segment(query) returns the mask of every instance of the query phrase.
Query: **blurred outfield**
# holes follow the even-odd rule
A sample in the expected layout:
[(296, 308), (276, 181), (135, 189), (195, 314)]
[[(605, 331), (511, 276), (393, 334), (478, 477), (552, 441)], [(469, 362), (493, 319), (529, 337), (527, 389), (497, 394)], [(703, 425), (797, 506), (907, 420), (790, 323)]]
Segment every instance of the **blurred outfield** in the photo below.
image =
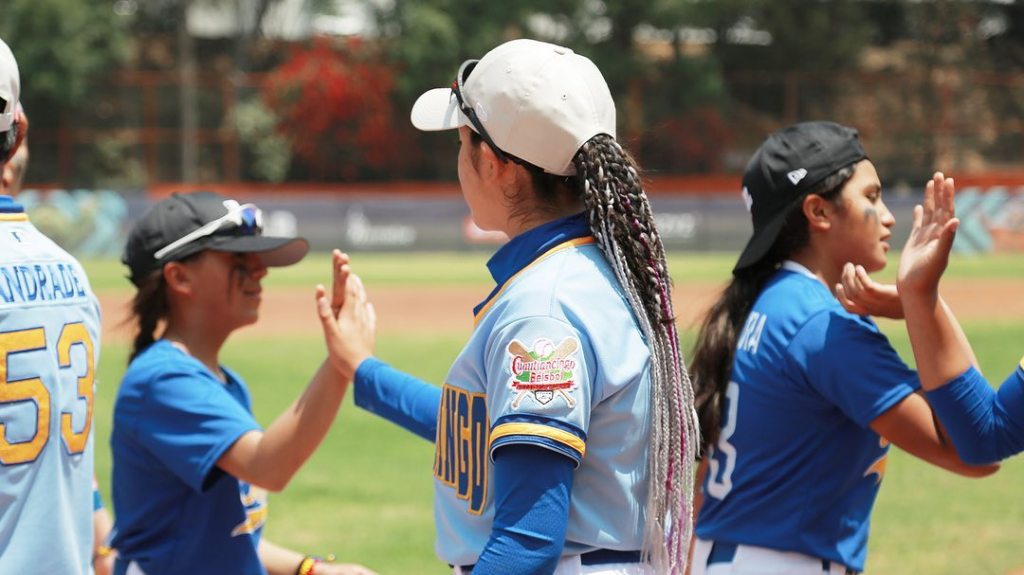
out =
[[(270, 539), (309, 553), (335, 553), (344, 560), (363, 563), (383, 574), (449, 573), (433, 554), (432, 445), (353, 407), (349, 398), (324, 444), (283, 493), (271, 496), (270, 519), (265, 533)], [(981, 480), (962, 479), (920, 462), (894, 449), (874, 517), (868, 564), (869, 574), (1005, 574), (1024, 567), (1020, 530), (1024, 522), (1024, 457), (1009, 461), (996, 476)], [(221, 360), (246, 378), (252, 390), (257, 419), (266, 426), (299, 394), (325, 354), (317, 326), (311, 322), (308, 336), (254, 337), (240, 334), (225, 349)], [(427, 305), (430, 291), (452, 286), (480, 286), (481, 298), (491, 287), (483, 253), (448, 254), (353, 254), (354, 265), (372, 294), (375, 286), (421, 287)], [(381, 333), (378, 339), (377, 356), (428, 381), (439, 383), (469, 333)], [(964, 325), (987, 375), (998, 383), (1024, 354), (1024, 318), (994, 315), (992, 321), (971, 320)], [(109, 439), (112, 403), (128, 352), (127, 343), (106, 340), (103, 347), (95, 412), (98, 475), (105, 500), (109, 502)], [(1019, 255), (953, 260), (948, 277), (978, 283), (978, 298), (985, 298), (985, 279), (1019, 280), (1024, 296), (1024, 266)], [(695, 282), (711, 285), (727, 279), (735, 254), (670, 256), (670, 268), (678, 283)], [(273, 271), (264, 283), (268, 289), (308, 288), (325, 279), (326, 258), (314, 255), (298, 266)], [(85, 262), (96, 292), (128, 293), (122, 265), (112, 261)], [(913, 362), (901, 323), (881, 322), (906, 360)], [(898, 254), (893, 255), (884, 277), (893, 277)], [(688, 353), (694, 334), (687, 332), (685, 348)]]

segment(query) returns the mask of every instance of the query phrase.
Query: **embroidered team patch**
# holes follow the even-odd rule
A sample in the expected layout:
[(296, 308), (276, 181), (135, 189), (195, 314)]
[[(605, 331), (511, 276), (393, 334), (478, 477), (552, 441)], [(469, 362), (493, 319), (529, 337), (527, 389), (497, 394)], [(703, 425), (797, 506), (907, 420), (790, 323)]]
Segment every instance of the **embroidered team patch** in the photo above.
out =
[(570, 409), (577, 403), (570, 393), (577, 386), (576, 375), (578, 361), (574, 358), (580, 347), (577, 338), (567, 337), (556, 345), (551, 340), (544, 338), (536, 339), (531, 350), (518, 340), (510, 341), (509, 346), (511, 379), (509, 385), (516, 393), (511, 405), (511, 409), (517, 409), (525, 398), (529, 396), (540, 405), (548, 405), (557, 397), (562, 398)]

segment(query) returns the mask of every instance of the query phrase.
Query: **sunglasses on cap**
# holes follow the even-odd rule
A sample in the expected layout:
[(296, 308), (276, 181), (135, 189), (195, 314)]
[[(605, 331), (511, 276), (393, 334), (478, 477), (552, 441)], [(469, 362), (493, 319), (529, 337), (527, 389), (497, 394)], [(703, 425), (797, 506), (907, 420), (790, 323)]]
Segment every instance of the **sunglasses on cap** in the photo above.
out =
[(469, 120), (476, 131), (490, 147), (502, 162), (506, 162), (509, 158), (494, 142), (484, 128), (478, 116), (475, 111), (465, 100), (462, 93), (463, 84), (480, 60), (477, 59), (471, 59), (464, 62), (460, 67), (457, 75), (451, 86), (451, 90), (455, 96), (461, 111)]
[(209, 222), (167, 245), (154, 253), (154, 259), (158, 260), (177, 249), (205, 237), (211, 236), (225, 228), (233, 230), (233, 235), (240, 236), (254, 236), (261, 235), (263, 226), (262, 211), (252, 203), (240, 204), (236, 201), (229, 199), (222, 202), (227, 211), (225, 215)]

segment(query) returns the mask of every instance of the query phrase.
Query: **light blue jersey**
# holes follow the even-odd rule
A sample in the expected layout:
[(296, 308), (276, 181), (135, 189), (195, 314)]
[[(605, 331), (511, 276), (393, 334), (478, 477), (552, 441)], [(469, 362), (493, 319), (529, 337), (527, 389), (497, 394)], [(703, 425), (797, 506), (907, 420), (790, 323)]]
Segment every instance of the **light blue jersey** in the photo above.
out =
[(710, 453), (703, 503), (695, 529), (700, 538), (801, 553), (863, 571), (871, 510), (885, 471), (888, 443), (868, 427), (872, 421), (920, 387), (916, 373), (906, 366), (871, 319), (846, 312), (824, 284), (796, 263), (789, 262), (769, 280), (755, 302), (739, 338), (731, 378), (726, 391), (720, 438)]
[(0, 573), (56, 573), (73, 575), (91, 573), (93, 494), (93, 447), (92, 418), (101, 329), (99, 307), (80, 263), (32, 226), (21, 207), (6, 196), (0, 196)]
[(446, 376), (437, 424), (435, 475), (435, 512), (438, 556), (450, 565), (474, 565), (492, 532), (494, 509), (491, 480), (493, 451), (503, 445), (526, 444), (547, 448), (574, 460), (577, 465), (572, 491), (564, 555), (572, 555), (596, 549), (631, 551), (641, 550), (647, 497), (650, 367), (650, 353), (611, 268), (590, 235), (584, 217), (576, 216), (547, 224), (518, 236), (496, 253), (488, 265), (499, 287), (477, 308), (474, 333)]
[(267, 513), (265, 493), (222, 471), (215, 463), (246, 432), (261, 429), (251, 415), (251, 399), (245, 383), (230, 370), (221, 367), (228, 379), (223, 383), (202, 364), (167, 340), (159, 340), (140, 353), (131, 363), (121, 383), (115, 405), (111, 443), (113, 459), (112, 489), (116, 520), (113, 546), (119, 550), (118, 569), (125, 569), (130, 560), (147, 575), (176, 574), (195, 575), (228, 573), (251, 575), (265, 574), (256, 550)]

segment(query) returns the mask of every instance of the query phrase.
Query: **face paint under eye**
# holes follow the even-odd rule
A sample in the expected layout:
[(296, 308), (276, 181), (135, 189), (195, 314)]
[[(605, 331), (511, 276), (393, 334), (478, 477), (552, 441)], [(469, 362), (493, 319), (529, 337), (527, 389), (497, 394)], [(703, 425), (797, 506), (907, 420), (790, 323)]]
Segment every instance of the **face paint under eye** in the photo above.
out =
[(864, 217), (864, 221), (878, 224), (879, 218), (877, 211), (874, 207), (868, 207), (863, 211)]

